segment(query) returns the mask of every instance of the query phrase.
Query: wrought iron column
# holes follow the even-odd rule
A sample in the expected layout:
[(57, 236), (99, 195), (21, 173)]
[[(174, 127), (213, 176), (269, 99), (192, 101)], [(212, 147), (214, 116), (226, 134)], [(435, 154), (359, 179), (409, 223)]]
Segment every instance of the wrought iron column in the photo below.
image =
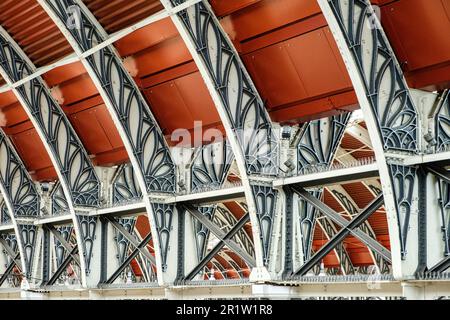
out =
[(31, 281), (31, 277), (33, 273), (33, 264), (37, 234), (37, 227), (31, 222), (26, 220), (39, 218), (40, 212), (40, 197), (37, 190), (22, 161), (15, 151), (14, 147), (0, 128), (0, 190), (5, 202), (5, 206), (3, 214), (7, 214), (14, 227), (15, 235), (15, 239), (5, 239), (1, 234), (2, 240), (10, 248), (3, 248), (6, 250), (10, 249), (10, 259), (5, 259), (12, 265), (16, 264), (11, 256), (17, 254), (14, 252), (15, 246), (12, 242), (16, 242), (20, 255), (21, 267), (23, 275)]
[(417, 192), (416, 168), (396, 165), (389, 159), (389, 155), (410, 155), (419, 152), (419, 116), (399, 64), (373, 8), (368, 0), (317, 0), (334, 36), (348, 70), (367, 124), (379, 168), (388, 220), (394, 275), (398, 278), (411, 277), (417, 266), (417, 257), (407, 252), (417, 250), (416, 231), (417, 221), (411, 219), (417, 208), (417, 203), (414, 199)]

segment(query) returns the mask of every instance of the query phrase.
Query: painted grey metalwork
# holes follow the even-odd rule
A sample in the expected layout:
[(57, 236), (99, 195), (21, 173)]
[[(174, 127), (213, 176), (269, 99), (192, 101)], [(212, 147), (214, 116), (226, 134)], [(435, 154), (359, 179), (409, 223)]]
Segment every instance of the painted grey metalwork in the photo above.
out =
[[(208, 241), (210, 233), (210, 230), (198, 220), (194, 219), (194, 227), (196, 238), (196, 244), (198, 261), (202, 260), (206, 254)], [(200, 212), (209, 220), (212, 221), (217, 210), (217, 206), (211, 206), (207, 207), (201, 207), (195, 208)]]
[[(373, 18), (375, 14), (369, 0), (353, 0), (345, 2), (341, 0), (330, 0), (328, 2), (335, 17), (345, 37), (348, 46), (357, 64), (362, 81), (365, 86), (366, 94), (373, 112), (378, 122), (385, 150), (396, 150), (412, 152), (418, 152), (418, 129), (418, 115), (402, 72), (395, 55), (389, 44), (388, 40), (382, 29), (377, 25), (378, 21)], [(362, 32), (366, 28), (370, 28), (370, 32)], [(369, 51), (371, 56), (367, 57)]]
[[(57, 267), (61, 266), (64, 260), (67, 253), (68, 253), (67, 250), (59, 240), (55, 238), (54, 245), (55, 245), (55, 249), (56, 257)], [(61, 227), (57, 227), (56, 230), (62, 237), (66, 242), (70, 243), (73, 231), (73, 227), (71, 226), (63, 226)]]
[(11, 218), (8, 212), (8, 210), (5, 202), (3, 201), (0, 206), (0, 224), (10, 224), (11, 222)]
[(416, 168), (397, 165), (390, 165), (390, 168), (392, 176), (392, 182), (395, 187), (395, 194), (397, 202), (397, 211), (399, 227), (402, 259), (405, 259), (407, 254), (406, 250), (407, 238), (409, 230), (409, 226), (413, 200), (416, 191), (415, 182), (417, 177)]
[[(24, 108), (27, 108), (46, 137), (45, 143), (50, 147), (53, 155), (57, 160), (57, 165), (70, 190), (74, 205), (97, 207), (99, 203), (99, 182), (96, 173), (82, 144), (61, 108), (52, 96), (44, 81), (41, 77), (37, 77), (16, 88), (24, 103)], [(34, 73), (35, 68), (26, 58), (17, 45), (7, 38), (4, 34), (0, 34), (0, 66), (13, 84)]]
[(133, 168), (131, 164), (126, 164), (119, 167), (116, 175), (113, 181), (112, 195), (113, 199), (112, 200), (113, 204), (118, 204), (134, 200), (142, 199), (142, 193), (136, 178)]
[[(128, 252), (130, 246), (130, 242), (123, 234), (119, 232), (115, 229), (115, 243), (117, 248), (118, 254), (117, 258), (120, 264), (124, 262), (126, 260)], [(118, 222), (122, 227), (130, 233), (133, 233), (137, 218), (130, 218), (128, 219), (119, 219)]]
[(222, 186), (226, 179), (233, 161), (234, 157), (229, 143), (225, 140), (224, 142), (210, 144), (202, 146), (200, 152), (194, 160), (191, 169), (191, 191), (196, 192), (206, 188), (207, 189), (218, 189)]
[(54, 187), (51, 193), (52, 207), (52, 214), (53, 216), (65, 214), (69, 213), (69, 205), (66, 198), (61, 184), (58, 182)]
[(5, 201), (10, 201), (12, 210), (14, 210), (13, 215), (17, 217), (36, 217), (40, 215), (40, 199), (36, 188), (22, 161), (15, 151), (9, 140), (0, 129), (0, 182), (4, 187), (7, 194), (3, 194)]
[(29, 278), (32, 276), (33, 258), (34, 258), (36, 241), (37, 235), (37, 226), (26, 224), (18, 224), (19, 235), (20, 235), (23, 248), (24, 259), (27, 272), (26, 276)]
[(302, 133), (297, 147), (298, 159), (298, 174), (302, 174), (312, 167), (328, 167), (332, 163), (337, 149), (341, 141), (350, 118), (351, 113), (342, 113), (342, 114), (326, 118), (311, 121), (305, 124), (302, 129)]
[(277, 196), (278, 192), (271, 187), (265, 186), (253, 185), (252, 187), (256, 205), (257, 211), (257, 215), (259, 220), (261, 232), (260, 234), (263, 247), (263, 255), (264, 263), (267, 265), (269, 261), (269, 249), (271, 244), (271, 240), (273, 225), (274, 216), (276, 211)]
[(441, 210), (440, 214), (441, 216), (441, 221), (442, 225), (441, 228), (443, 236), (443, 239), (445, 246), (444, 256), (450, 256), (450, 184), (444, 180), (440, 180), (439, 183), (439, 199), (438, 199)]
[(340, 243), (351, 233), (351, 230), (356, 229), (383, 205), (383, 195), (380, 195), (364, 209), (358, 213), (356, 217), (351, 220), (346, 227), (341, 229), (334, 237), (317, 252), (314, 255), (311, 259), (305, 262), (299, 269), (294, 272), (294, 275), (304, 275), (315, 265)]
[(436, 116), (436, 135), (437, 139), (436, 152), (440, 152), (448, 150), (448, 146), (450, 145), (450, 90), (447, 90), (444, 94), (442, 98), (442, 102)]
[(176, 209), (174, 205), (162, 204), (152, 203), (156, 224), (157, 235), (159, 239), (160, 247), (161, 251), (162, 267), (164, 273), (167, 269), (167, 257), (169, 249), (169, 242), (172, 228), (173, 216)]
[[(311, 251), (314, 233), (314, 229), (316, 224), (318, 212), (316, 208), (300, 197), (297, 202), (299, 210), (299, 222), (301, 230), (301, 236), (303, 252), (303, 260), (306, 261), (310, 258)], [(316, 198), (321, 198), (322, 190), (317, 190), (310, 193)]]
[(85, 257), (84, 256), (86, 267), (85, 271), (88, 276), (91, 273), (90, 266), (93, 255), (93, 249), (96, 236), (96, 231), (97, 227), (98, 219), (97, 217), (89, 216), (77, 215), (78, 221), (79, 222), (82, 241), (83, 250)]
[[(227, 116), (243, 151), (248, 174), (255, 174), (276, 175), (278, 171), (278, 152), (277, 139), (274, 134), (269, 116), (262, 101), (232, 44), (218, 23), (214, 14), (204, 2), (200, 2), (189, 8), (178, 13), (179, 17), (195, 45), (197, 51), (203, 61), (226, 110)], [(171, 4), (175, 6), (184, 3), (186, 0), (170, 0)]]
[[(140, 92), (138, 87), (131, 76), (124, 67), (123, 63), (112, 46), (108, 46), (87, 57), (86, 60), (94, 71), (113, 108), (133, 149), (133, 155), (135, 156), (149, 192), (154, 191), (171, 193), (175, 192), (175, 167), (162, 133), (151, 113), (148, 104)], [(79, 8), (78, 2), (71, 0), (47, 0), (48, 5), (66, 27), (82, 52), (87, 51), (105, 40), (104, 32), (98, 29), (98, 25), (92, 21), (84, 11), (80, 9), (77, 17), (80, 28), (74, 28), (67, 25), (74, 18), (72, 15), (74, 7)]]
[[(356, 268), (354, 267), (350, 257), (342, 242), (339, 243), (333, 248), (339, 260), (341, 272), (346, 275), (354, 274)], [(321, 215), (322, 219), (318, 223), (322, 229), (322, 230), (327, 236), (327, 238), (332, 239), (339, 233), (336, 227), (330, 219), (323, 215)], [(312, 256), (311, 249), (308, 254), (308, 258), (303, 261), (307, 262), (311, 260)], [(316, 262), (313, 266), (318, 264)], [(315, 255), (317, 252), (313, 254)]]

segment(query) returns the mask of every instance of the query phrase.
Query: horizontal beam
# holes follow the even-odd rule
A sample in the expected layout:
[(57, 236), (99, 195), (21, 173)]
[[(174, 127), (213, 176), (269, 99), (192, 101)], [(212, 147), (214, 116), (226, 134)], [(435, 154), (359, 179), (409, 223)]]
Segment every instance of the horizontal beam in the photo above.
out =
[(44, 218), (38, 219), (34, 221), (34, 225), (40, 226), (45, 225), (59, 225), (72, 224), (73, 222), (73, 217), (70, 215), (61, 215), (59, 216), (55, 216)]
[(14, 231), (14, 227), (11, 223), (10, 225), (0, 225), (0, 233), (8, 234), (10, 233), (14, 233), (15, 229)]
[(320, 187), (330, 185), (336, 185), (345, 182), (347, 183), (355, 181), (359, 181), (370, 178), (375, 178), (379, 176), (378, 166), (375, 162), (370, 164), (332, 170), (301, 175), (282, 179), (275, 180), (273, 184), (274, 187), (280, 187), (286, 185), (297, 185), (303, 187)]

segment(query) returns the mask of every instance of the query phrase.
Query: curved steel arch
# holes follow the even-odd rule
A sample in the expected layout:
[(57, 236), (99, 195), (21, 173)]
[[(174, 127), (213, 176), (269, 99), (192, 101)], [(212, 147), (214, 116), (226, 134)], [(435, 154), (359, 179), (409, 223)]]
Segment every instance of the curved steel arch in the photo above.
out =
[[(279, 171), (278, 142), (271, 121), (261, 98), (234, 47), (218, 21), (207, 1), (202, 1), (171, 17), (199, 69), (212, 98), (224, 126), (239, 169), (253, 228), (254, 241), (256, 258), (256, 267), (252, 273), (253, 279), (269, 279), (270, 275), (267, 270), (269, 263), (268, 255), (269, 245), (267, 241), (271, 236), (275, 214), (275, 207), (266, 203), (260, 192), (265, 187), (249, 180), (253, 177), (262, 176), (275, 177)], [(186, 0), (161, 0), (164, 7), (170, 12), (175, 6), (183, 4)], [(279, 195), (274, 195), (277, 200)]]
[(121, 136), (131, 161), (138, 184), (141, 191), (150, 223), (155, 249), (159, 283), (163, 285), (165, 272), (167, 268), (166, 263), (169, 248), (168, 244), (174, 236), (171, 231), (176, 224), (178, 218), (176, 206), (159, 203), (153, 203), (149, 200), (151, 195), (170, 194), (176, 192), (176, 168), (165, 139), (147, 103), (133, 79), (126, 70), (120, 57), (112, 45), (107, 46), (84, 58), (83, 54), (105, 40), (108, 36), (101, 26), (83, 3), (76, 0), (38, 0), (39, 3), (62, 32), (82, 62), (103, 99), (112, 118)]
[(1, 128), (0, 128), (0, 190), (3, 196), (8, 215), (14, 227), (15, 232), (15, 236), (20, 254), (22, 272), (25, 274), (26, 278), (30, 279), (32, 275), (34, 251), (37, 237), (37, 227), (32, 224), (20, 220), (24, 218), (36, 218), (40, 216), (40, 197), (35, 185), (31, 178), (22, 161), (16, 152), (13, 146)]
[[(76, 231), (77, 241), (79, 243), (80, 257), (86, 257), (84, 250), (84, 241), (76, 212), (77, 207), (98, 208), (100, 203), (100, 182), (93, 166), (83, 145), (62, 109), (52, 96), (42, 77), (36, 77), (15, 87), (14, 84), (24, 80), (27, 76), (32, 74), (37, 69), (23, 51), (4, 29), (0, 27), (0, 54), (1, 60), (0, 73), (7, 83), (11, 86), (14, 93), (28, 115), (45, 147), (58, 175)], [(82, 271), (82, 283), (86, 285), (86, 273), (89, 273), (89, 265), (81, 258)]]
[[(418, 115), (399, 64), (373, 8), (368, 0), (354, 0), (350, 1), (338, 0), (317, 0), (333, 34), (347, 67), (353, 85), (365, 117), (379, 168), (388, 220), (389, 230), (392, 252), (392, 263), (394, 276), (400, 279), (415, 272), (415, 257), (410, 256), (406, 262), (406, 235), (408, 231), (409, 215), (413, 200), (411, 196), (412, 190), (417, 190), (417, 177), (408, 173), (412, 168), (408, 167), (392, 166), (387, 161), (388, 152), (397, 151), (409, 154), (418, 152), (419, 145), (418, 138)], [(406, 218), (400, 216), (403, 208), (406, 212)], [(412, 182), (405, 185), (405, 181)], [(414, 176), (413, 181), (409, 178)]]

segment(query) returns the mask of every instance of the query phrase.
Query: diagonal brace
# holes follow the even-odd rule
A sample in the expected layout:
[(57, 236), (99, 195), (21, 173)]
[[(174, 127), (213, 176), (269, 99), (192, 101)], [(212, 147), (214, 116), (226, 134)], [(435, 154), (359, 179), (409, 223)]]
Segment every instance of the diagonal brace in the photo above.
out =
[(318, 263), (330, 252), (350, 234), (352, 230), (358, 228), (362, 224), (375, 212), (383, 205), (384, 201), (383, 197), (381, 194), (352, 220), (344, 227), (331, 239), (310, 259), (302, 266), (294, 272), (294, 275), (298, 275), (303, 276), (312, 268)]
[(61, 275), (67, 268), (70, 264), (78, 252), (78, 246), (76, 245), (70, 252), (69, 250), (69, 255), (67, 256), (48, 282), (42, 285), (46, 285), (50, 286), (55, 284), (55, 283)]
[(11, 259), (13, 259), (10, 263), (5, 271), (5, 272), (0, 278), (0, 287), (1, 287), (13, 270), (16, 265), (19, 266), (16, 261), (18, 258), (19, 260), (20, 254), (18, 253)]
[(132, 261), (141, 251), (141, 250), (145, 248), (150, 241), (151, 241), (152, 237), (151, 233), (149, 233), (141, 242), (131, 253), (118, 268), (110, 277), (105, 283), (106, 284), (112, 284), (120, 275), (123, 271)]
[[(325, 215), (336, 223), (343, 228), (347, 228), (349, 221), (336, 212), (332, 209), (326, 205), (303, 188), (298, 186), (291, 187), (305, 200)], [(383, 257), (387, 261), (391, 263), (392, 259), (390, 251), (374, 239), (361, 230), (359, 229), (354, 229), (349, 231), (361, 241), (371, 249)]]
[(17, 257), (18, 254), (19, 256), (21, 255), (17, 253), (17, 255), (12, 248), (8, 245), (7, 241), (0, 237), (0, 243), (4, 248), (9, 257), (12, 259), (15, 264), (19, 269), (21, 266), (21, 264)]
[[(186, 276), (185, 276), (184, 280), (192, 280), (203, 268), (225, 245), (225, 242), (222, 240), (208, 253), (190, 273)], [(226, 239), (230, 239), (236, 235), (238, 231), (242, 229), (245, 224), (250, 220), (250, 216), (247, 212), (225, 236)]]
[(149, 260), (155, 265), (156, 265), (156, 261), (155, 257), (148, 252), (149, 251), (145, 249), (145, 246), (140, 247), (140, 244), (133, 235), (128, 232), (123, 226), (112, 217), (105, 215), (105, 219), (107, 219), (124, 237), (136, 248)]
[(184, 209), (185, 209), (195, 218), (207, 228), (220, 240), (243, 259), (249, 266), (254, 267), (256, 263), (254, 258), (244, 250), (234, 241), (230, 239), (224, 231), (223, 231), (216, 225), (204, 216), (201, 212), (196, 209), (191, 205), (183, 205)]
[(73, 247), (67, 242), (64, 238), (57, 230), (54, 226), (50, 225), (45, 225), (44, 228), (45, 228), (51, 232), (54, 236), (61, 244), (64, 248), (68, 252), (72, 255), (72, 258), (77, 265), (80, 266), (81, 266), (79, 258), (76, 254), (72, 254)]

